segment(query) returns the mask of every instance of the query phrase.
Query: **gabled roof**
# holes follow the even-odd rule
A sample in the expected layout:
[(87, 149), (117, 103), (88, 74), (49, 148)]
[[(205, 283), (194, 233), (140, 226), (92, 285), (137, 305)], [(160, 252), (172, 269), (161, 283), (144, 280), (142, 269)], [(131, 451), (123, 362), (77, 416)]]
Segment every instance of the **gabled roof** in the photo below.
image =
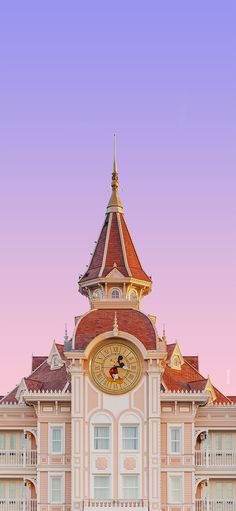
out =
[[(207, 390), (207, 385), (210, 380), (205, 378), (199, 373), (198, 368), (198, 357), (189, 357), (183, 356), (184, 363), (177, 369), (170, 367), (169, 362), (173, 353), (175, 349), (176, 343), (171, 344), (167, 345), (167, 359), (162, 378), (162, 382), (165, 388), (170, 391), (180, 392), (184, 390), (185, 391), (203, 391)], [(227, 403), (231, 402), (230, 398), (221, 393), (216, 387), (212, 386), (215, 398), (214, 402), (219, 403)], [(190, 363), (194, 361), (194, 364)], [(195, 366), (197, 361), (197, 367)]]
[[(48, 362), (48, 357), (33, 357), (32, 364), (36, 365), (35, 364), (35, 359), (38, 358), (37, 363), (41, 358), (41, 364), (38, 364), (37, 366), (27, 378), (23, 378), (24, 386), (28, 391), (63, 391), (67, 384), (71, 385), (70, 384), (70, 374), (67, 370), (67, 363), (65, 362), (64, 351), (64, 347), (62, 344), (54, 343), (53, 346), (56, 346), (59, 355), (64, 362), (62, 366), (58, 368), (55, 368), (52, 370)], [(17, 397), (19, 393), (18, 389), (22, 384), (22, 380), (21, 383), (1, 400), (1, 404), (10, 403), (15, 403), (18, 401)]]

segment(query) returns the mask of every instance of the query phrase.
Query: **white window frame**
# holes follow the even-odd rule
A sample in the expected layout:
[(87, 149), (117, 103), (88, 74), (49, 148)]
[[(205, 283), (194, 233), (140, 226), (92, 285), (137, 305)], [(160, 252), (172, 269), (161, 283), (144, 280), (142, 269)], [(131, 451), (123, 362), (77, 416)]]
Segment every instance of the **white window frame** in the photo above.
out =
[[(138, 473), (126, 473), (128, 474), (123, 474), (121, 475), (122, 481), (122, 499), (127, 500), (138, 500), (140, 497), (140, 474)], [(128, 478), (127, 479), (130, 477), (136, 477), (137, 479), (137, 495), (134, 497), (125, 497), (124, 494), (125, 487), (124, 484), (124, 478)], [(130, 488), (132, 488), (131, 486)], [(126, 489), (128, 489), (127, 487)]]
[[(116, 287), (112, 288), (110, 293), (110, 297), (115, 300), (118, 300), (122, 298), (122, 290), (120, 288)], [(119, 295), (118, 297), (114, 297), (112, 296), (114, 291), (118, 291)]]
[[(107, 473), (109, 474), (94, 474), (93, 477), (93, 498), (99, 501), (102, 500), (109, 500), (111, 499), (112, 491), (112, 478), (111, 474)], [(103, 497), (100, 499), (99, 500), (96, 496), (95, 498), (95, 478), (98, 477), (105, 477), (109, 479), (109, 496), (107, 497)]]
[[(184, 495), (184, 475), (183, 473), (173, 472), (172, 473), (168, 473), (168, 504), (171, 505), (182, 505), (184, 502), (183, 493)], [(172, 500), (172, 496), (171, 479), (176, 478), (174, 477), (178, 478), (177, 477), (181, 479), (181, 495), (180, 502), (173, 502)]]
[[(168, 439), (167, 438), (168, 446), (168, 454), (175, 455), (179, 455), (183, 454), (184, 446), (183, 428), (183, 424), (168, 424), (168, 429), (167, 433)], [(172, 429), (180, 429), (180, 451), (172, 451), (171, 432)]]
[[(59, 455), (65, 454), (65, 423), (49, 423), (48, 427), (49, 429), (48, 433), (49, 445), (49, 454), (54, 456)], [(61, 447), (61, 451), (59, 452), (53, 452), (53, 429), (61, 429), (62, 431)]]
[[(65, 503), (65, 473), (59, 472), (49, 472), (48, 475), (48, 500), (50, 504), (51, 505), (55, 505), (60, 504), (60, 505)], [(52, 479), (55, 478), (60, 478), (62, 482), (61, 493), (61, 501), (59, 502), (53, 502), (52, 499)]]
[[(140, 424), (136, 423), (121, 423), (121, 436), (120, 434), (121, 440), (121, 445), (120, 447), (122, 452), (131, 452), (138, 453), (140, 450)], [(137, 442), (137, 448), (135, 449), (128, 449), (124, 448), (123, 441), (123, 428), (137, 428), (137, 438), (136, 436)], [(132, 438), (129, 439), (132, 440)]]
[[(96, 423), (92, 425), (92, 451), (96, 452), (110, 452), (111, 448), (111, 424), (104, 424), (106, 423), (96, 424)], [(108, 449), (96, 449), (95, 446), (95, 428), (99, 428), (99, 427), (103, 428), (104, 427), (108, 428), (109, 434), (109, 438), (108, 436), (109, 441), (109, 445)]]

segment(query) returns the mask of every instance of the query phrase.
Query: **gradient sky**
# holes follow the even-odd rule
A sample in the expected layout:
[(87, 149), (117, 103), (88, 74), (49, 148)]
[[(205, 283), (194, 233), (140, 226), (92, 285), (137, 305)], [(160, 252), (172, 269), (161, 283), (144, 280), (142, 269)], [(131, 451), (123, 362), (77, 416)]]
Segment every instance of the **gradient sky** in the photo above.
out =
[(113, 132), (117, 131), (117, 156), (120, 179), (120, 192), (126, 219), (144, 268), (153, 278), (153, 293), (143, 301), (143, 311), (157, 315), (159, 333), (165, 323), (169, 342), (178, 339), (184, 354), (199, 354), (201, 372), (228, 394), (236, 394), (235, 348), (236, 342), (236, 231), (235, 227), (236, 209), (236, 1), (211, 0), (119, 1), (16, 1), (0, 2), (0, 229), (1, 251), (0, 280), (0, 333), (1, 337), (0, 394), (9, 390), (30, 372), (31, 354), (47, 355), (54, 339), (62, 341), (65, 321), (72, 336), (74, 317), (88, 310), (88, 301), (77, 293), (78, 275), (84, 271), (102, 224), (110, 190), (113, 150)]

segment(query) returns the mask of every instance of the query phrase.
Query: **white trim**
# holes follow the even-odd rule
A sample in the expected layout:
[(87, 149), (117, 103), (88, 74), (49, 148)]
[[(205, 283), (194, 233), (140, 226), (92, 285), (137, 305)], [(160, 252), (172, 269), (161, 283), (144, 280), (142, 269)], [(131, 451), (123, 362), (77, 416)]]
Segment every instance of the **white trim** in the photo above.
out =
[[(109, 213), (108, 225), (107, 228), (105, 244), (104, 249), (103, 258), (101, 268), (98, 277), (101, 277), (104, 270), (105, 265), (106, 261), (108, 246), (110, 235), (111, 226), (113, 215), (113, 213)], [(103, 228), (105, 224), (105, 222), (104, 221)], [(106, 222), (106, 219), (105, 220)], [(100, 235), (101, 237), (101, 234)]]
[[(65, 500), (65, 473), (63, 472), (48, 472), (48, 501), (50, 504), (51, 505), (57, 505), (64, 504)], [(61, 498), (61, 502), (55, 503), (51, 501), (52, 494), (52, 490), (51, 481), (53, 477), (61, 477), (62, 481)]]
[[(49, 444), (48, 447), (48, 451), (50, 455), (60, 455), (65, 454), (65, 423), (48, 423), (48, 440)], [(62, 431), (61, 447), (61, 451), (59, 452), (53, 452), (52, 447), (52, 431), (54, 428), (61, 429)]]

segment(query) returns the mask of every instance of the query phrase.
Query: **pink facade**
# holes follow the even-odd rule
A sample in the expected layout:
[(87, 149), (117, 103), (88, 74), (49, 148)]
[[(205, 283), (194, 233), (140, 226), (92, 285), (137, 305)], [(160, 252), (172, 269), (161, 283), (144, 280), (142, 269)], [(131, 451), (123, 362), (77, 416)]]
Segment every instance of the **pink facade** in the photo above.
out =
[(236, 398), (224, 395), (206, 378), (198, 372), (198, 357), (185, 357), (177, 343), (168, 343), (164, 332), (160, 336), (155, 317), (146, 315), (140, 311), (142, 298), (151, 291), (152, 281), (143, 270), (123, 217), (123, 209), (118, 193), (118, 175), (115, 159), (112, 177), (112, 193), (107, 209), (105, 221), (92, 258), (86, 271), (79, 281), (79, 289), (89, 300), (90, 308), (84, 316), (75, 318), (75, 329), (72, 340), (65, 336), (65, 343), (54, 343), (49, 354), (42, 357), (33, 357), (31, 374), (21, 380), (20, 385), (0, 401), (0, 511), (62, 511), (91, 510), (95, 508), (177, 511), (236, 511)]

